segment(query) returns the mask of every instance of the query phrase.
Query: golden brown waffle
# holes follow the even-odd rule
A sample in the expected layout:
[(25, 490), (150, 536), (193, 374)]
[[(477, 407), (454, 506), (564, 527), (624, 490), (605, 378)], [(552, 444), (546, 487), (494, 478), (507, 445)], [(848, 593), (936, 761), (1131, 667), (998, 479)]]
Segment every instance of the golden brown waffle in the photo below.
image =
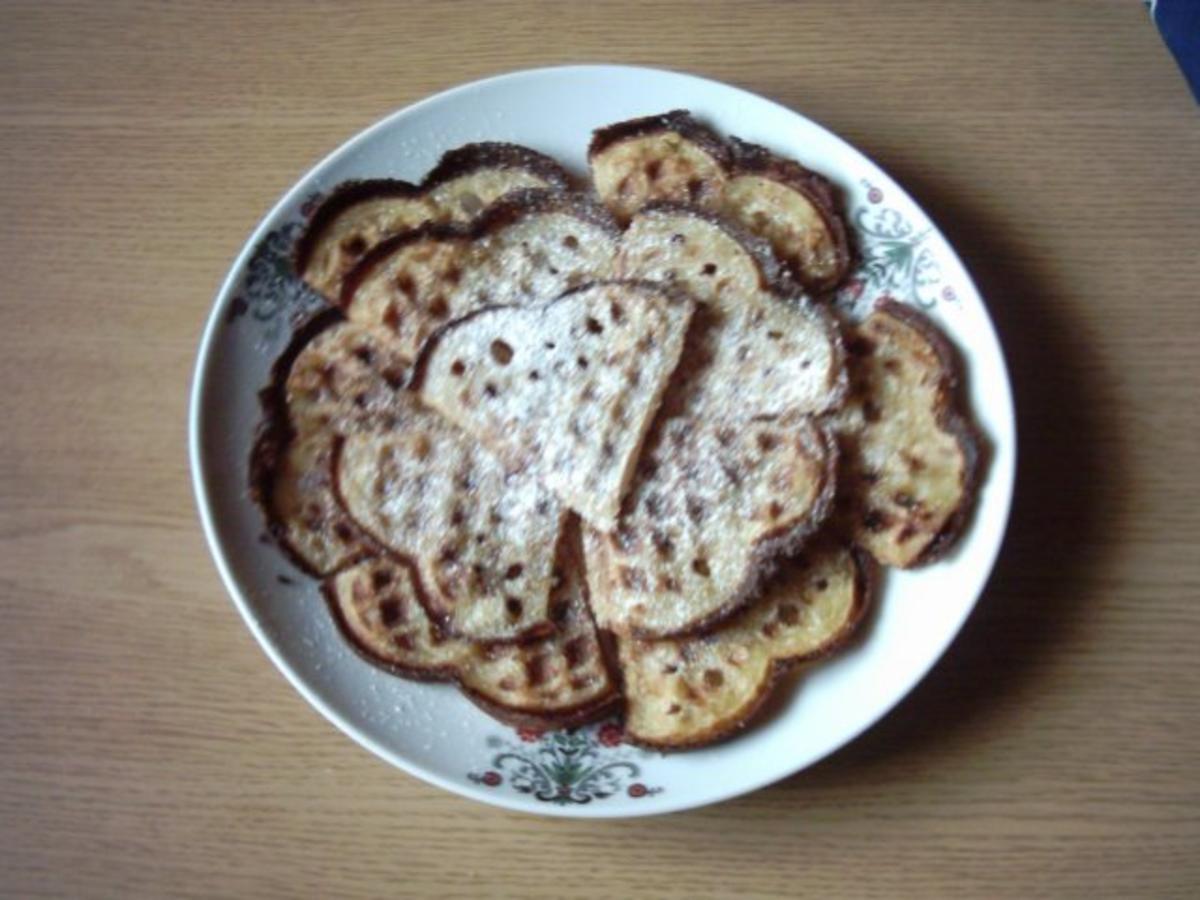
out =
[(436, 167), (418, 184), (388, 179), (357, 181), (341, 185), (319, 206), (295, 250), (296, 269), (312, 288), (333, 302), (340, 296), (342, 278), (371, 248), (390, 236), (428, 222), (464, 222), (473, 219), (486, 207), (509, 192), (529, 188), (568, 189), (570, 177), (555, 161), (535, 151), (516, 145), (490, 142), (466, 145), (446, 153)]
[(851, 390), (847, 407), (831, 419), (843, 455), (839, 476), (839, 510), (858, 543), (885, 565), (907, 568), (933, 559), (947, 551), (964, 528), (977, 489), (980, 447), (959, 395), (957, 357), (950, 345), (929, 319), (910, 307), (886, 300), (864, 321), (846, 328)]
[(726, 141), (683, 109), (664, 114), (617, 123), (595, 131), (589, 150), (589, 161), (595, 188), (602, 199), (624, 222), (649, 203), (663, 200), (688, 203), (721, 214), (768, 241), (781, 262), (810, 290), (827, 291), (838, 285), (850, 268), (851, 252), (834, 189), (825, 178), (758, 145), (732, 138)]

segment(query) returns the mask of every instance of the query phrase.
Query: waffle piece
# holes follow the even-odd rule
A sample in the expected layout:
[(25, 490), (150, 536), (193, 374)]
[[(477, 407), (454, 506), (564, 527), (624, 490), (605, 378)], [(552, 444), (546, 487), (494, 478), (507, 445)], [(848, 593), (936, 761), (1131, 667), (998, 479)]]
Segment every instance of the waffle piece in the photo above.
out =
[(892, 301), (883, 301), (864, 321), (848, 328), (847, 342), (851, 389), (847, 407), (832, 419), (842, 454), (839, 475), (839, 507), (858, 543), (884, 565), (906, 568), (936, 559), (949, 550), (965, 526), (977, 492), (980, 456), (979, 444), (958, 392), (958, 361), (949, 343), (928, 318), (914, 309)]
[(843, 645), (863, 618), (869, 599), (869, 572), (864, 561), (843, 545), (824, 543), (805, 549), (803, 556), (787, 562), (772, 580), (764, 595), (734, 618), (704, 637), (648, 641), (632, 639), (619, 640), (619, 663), (626, 702), (625, 732), (632, 742), (664, 749), (680, 749), (712, 744), (743, 728), (760, 708), (781, 675), (798, 664), (824, 656)]
[(685, 110), (678, 111), (617, 123), (595, 131), (589, 150), (589, 162), (596, 191), (620, 219), (627, 220), (648, 203), (658, 200), (686, 202), (726, 216), (769, 242), (777, 256), (808, 289), (828, 292), (847, 274), (852, 260), (849, 245), (833, 187), (825, 178), (797, 163), (769, 152), (766, 148), (733, 138), (727, 142)]
[(495, 717), (515, 725), (538, 728), (575, 727), (610, 713), (620, 700), (587, 608), (585, 590), (577, 564), (561, 560), (562, 577), (549, 598), (553, 630), (544, 638), (523, 643), (485, 644), (443, 636), (421, 604), (421, 581), (411, 563), (384, 555), (369, 558), (325, 581), (324, 591), (335, 616), (351, 643), (372, 662), (407, 678), (456, 681), (467, 696)]
[(554, 572), (554, 553), (565, 512), (554, 496), (529, 474), (509, 474), (492, 454), (438, 414), (422, 406), (410, 392), (396, 428), (386, 432), (364, 432), (348, 436), (337, 448), (334, 461), (334, 482), (339, 499), (355, 524), (382, 546), (413, 560), (427, 591), (428, 611), (447, 633), (480, 640), (516, 640), (546, 632), (548, 607)]
[(387, 179), (350, 182), (339, 186), (318, 208), (297, 245), (295, 256), (296, 271), (312, 288), (333, 302), (340, 296), (342, 278), (371, 248), (390, 236), (428, 222), (465, 222), (474, 218), (494, 201), (513, 191), (530, 188), (568, 189), (570, 177), (552, 158), (516, 144), (489, 143), (468, 144), (448, 152), (419, 184)]
[(401, 350), (414, 359), (427, 338), (438, 328), (480, 308), (499, 305), (524, 305), (548, 300), (573, 287), (609, 276), (620, 232), (606, 210), (578, 195), (532, 190), (515, 193), (494, 204), (469, 225), (429, 225), (397, 235), (371, 250), (344, 280), (341, 303), (351, 321), (383, 326), (393, 333)]
[(421, 402), (406, 386), (411, 369), (388, 334), (325, 314), (300, 332), (291, 351), (280, 360), (272, 387), (267, 390), (269, 415), (253, 457), (255, 493), (278, 540), (308, 572), (325, 575), (383, 548), (413, 559), (425, 583), (430, 613), (447, 632), (487, 640), (512, 640), (546, 632), (554, 553), (564, 513), (557, 500), (531, 477), (510, 476), (487, 450)]
[(605, 535), (589, 528), (586, 539), (594, 611), (602, 627), (647, 638), (681, 635), (710, 627), (747, 604), (780, 555), (795, 547), (826, 516), (834, 493), (835, 446), (813, 417), (839, 405), (845, 389), (840, 343), (832, 319), (797, 296), (783, 294), (771, 254), (762, 242), (690, 207), (659, 203), (636, 215), (623, 239), (617, 268), (620, 275), (673, 283), (699, 302), (680, 366), (647, 441), (615, 529)]
[(511, 471), (531, 471), (567, 505), (596, 527), (611, 530), (644, 436), (679, 358), (694, 304), (688, 297), (645, 282), (603, 282), (575, 289), (544, 306), (488, 308), (472, 314), (440, 331), (428, 342), (418, 367), (421, 399), (490, 447)]
[(393, 424), (397, 394), (410, 375), (408, 360), (396, 354), (383, 333), (345, 324), (334, 310), (318, 314), (297, 331), (290, 345), (275, 364), (269, 385), (260, 393), (265, 416), (251, 456), (251, 490), (263, 510), (272, 534), (298, 566), (315, 575), (325, 575), (367, 553), (370, 543), (341, 508), (333, 492), (332, 469), (334, 443), (340, 434), (386, 429)]

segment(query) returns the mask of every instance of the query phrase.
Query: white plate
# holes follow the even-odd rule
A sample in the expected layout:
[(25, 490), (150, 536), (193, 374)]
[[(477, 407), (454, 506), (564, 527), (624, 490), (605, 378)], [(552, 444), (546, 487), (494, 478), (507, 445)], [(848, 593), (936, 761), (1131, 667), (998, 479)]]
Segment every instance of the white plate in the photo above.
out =
[[(580, 66), (520, 72), (462, 86), (402, 110), (360, 134), (315, 167), (267, 215), (240, 253), (217, 297), (200, 348), (192, 400), (190, 446), (194, 482), (203, 525), (218, 567), (239, 611), (274, 663), (313, 706), (363, 746), (406, 771), (456, 793), (507, 808), (554, 815), (609, 817), (656, 814), (709, 804), (754, 790), (804, 768), (845, 744), (885, 714), (922, 678), (957, 634), (990, 574), (1008, 516), (1013, 485), (1015, 438), (1011, 393), (999, 344), (976, 288), (944, 237), (903, 190), (864, 155), (815, 123), (774, 103), (736, 88), (684, 74), (619, 66)], [(590, 132), (599, 125), (684, 107), (721, 130), (766, 145), (827, 175), (842, 188), (864, 261), (840, 301), (865, 306), (884, 293), (924, 308), (951, 335), (966, 359), (972, 406), (992, 450), (975, 520), (956, 554), (915, 574), (889, 574), (866, 639), (813, 670), (770, 721), (719, 747), (675, 755), (647, 753), (613, 742), (620, 732), (613, 724), (537, 738), (516, 733), (479, 712), (450, 686), (408, 683), (369, 666), (340, 639), (312, 580), (298, 573), (264, 536), (260, 512), (248, 501), (246, 467), (259, 410), (256, 395), (297, 314), (315, 301), (290, 275), (287, 253), (312, 198), (348, 178), (391, 176), (417, 181), (446, 150), (469, 141), (500, 140), (530, 145), (582, 173)]]

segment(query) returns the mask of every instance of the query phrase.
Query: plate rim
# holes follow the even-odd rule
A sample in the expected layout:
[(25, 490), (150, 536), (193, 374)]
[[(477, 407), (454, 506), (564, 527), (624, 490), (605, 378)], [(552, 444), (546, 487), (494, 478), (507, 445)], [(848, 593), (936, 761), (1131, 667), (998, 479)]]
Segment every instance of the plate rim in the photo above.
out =
[[(362, 129), (310, 166), (291, 183), (250, 232), (217, 289), (204, 326), (194, 364), (188, 407), (188, 458), (193, 490), (206, 543), (230, 600), (270, 661), (307, 703), (344, 734), (382, 760), (427, 783), (465, 798), (515, 812), (561, 818), (636, 818), (661, 815), (713, 805), (751, 793), (795, 775), (848, 746), (895, 710), (939, 663), (976, 609), (993, 576), (1011, 518), (1019, 444), (1016, 415), (1007, 360), (986, 301), (966, 266), (936, 221), (882, 165), (818, 120), (742, 86), (673, 68), (596, 63), (549, 66), (519, 69), (451, 86), (393, 111)], [(999, 501), (997, 539), (985, 558), (986, 574), (970, 602), (964, 605), (941, 645), (914, 669), (911, 679), (880, 709), (837, 743), (811, 759), (697, 798), (692, 793), (674, 792), (652, 804), (635, 807), (531, 805), (521, 796), (485, 790), (418, 764), (362, 731), (322, 698), (293, 667), (257, 616), (233, 573), (218, 532), (207, 485), (212, 479), (202, 450), (202, 429), (215, 343), (236, 286), (260, 242), (267, 236), (281, 214), (303, 196), (319, 173), (416, 111), (496, 84), (540, 79), (570, 73), (600, 76), (615, 72), (682, 78), (712, 88), (741, 92), (823, 131), (843, 151), (861, 157), (886, 176), (896, 191), (925, 217), (980, 302), (983, 321), (999, 354), (1004, 413), (1012, 442), (1003, 471), (994, 470), (999, 461), (993, 447), (988, 478), (1008, 485)]]

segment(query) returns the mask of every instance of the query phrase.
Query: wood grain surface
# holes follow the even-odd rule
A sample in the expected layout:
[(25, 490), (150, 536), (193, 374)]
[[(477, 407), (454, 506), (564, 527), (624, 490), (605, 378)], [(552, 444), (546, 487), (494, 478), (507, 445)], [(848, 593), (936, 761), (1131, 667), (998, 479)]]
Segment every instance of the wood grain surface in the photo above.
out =
[[(1184, 897), (1200, 892), (1200, 562), (1200, 411), (1200, 113), (1139, 2), (559, 3), (4, 3), (0, 15), (0, 250), (5, 288), (0, 325), (0, 894), (29, 896), (559, 896)], [(385, 113), (461, 81), (526, 66), (618, 60), (690, 70), (767, 94), (824, 123), (863, 149), (911, 189), (957, 245), (989, 301), (1010, 357), (1022, 436), (1015, 517), (996, 575), (962, 636), (924, 684), (876, 728), (813, 769), (736, 802), (667, 818), (626, 822), (552, 821), (494, 810), (435, 790), (386, 766), (332, 729), (275, 672), (227, 600), (198, 528), (186, 463), (185, 402), (198, 338), (216, 288), (256, 220), (320, 156)]]

